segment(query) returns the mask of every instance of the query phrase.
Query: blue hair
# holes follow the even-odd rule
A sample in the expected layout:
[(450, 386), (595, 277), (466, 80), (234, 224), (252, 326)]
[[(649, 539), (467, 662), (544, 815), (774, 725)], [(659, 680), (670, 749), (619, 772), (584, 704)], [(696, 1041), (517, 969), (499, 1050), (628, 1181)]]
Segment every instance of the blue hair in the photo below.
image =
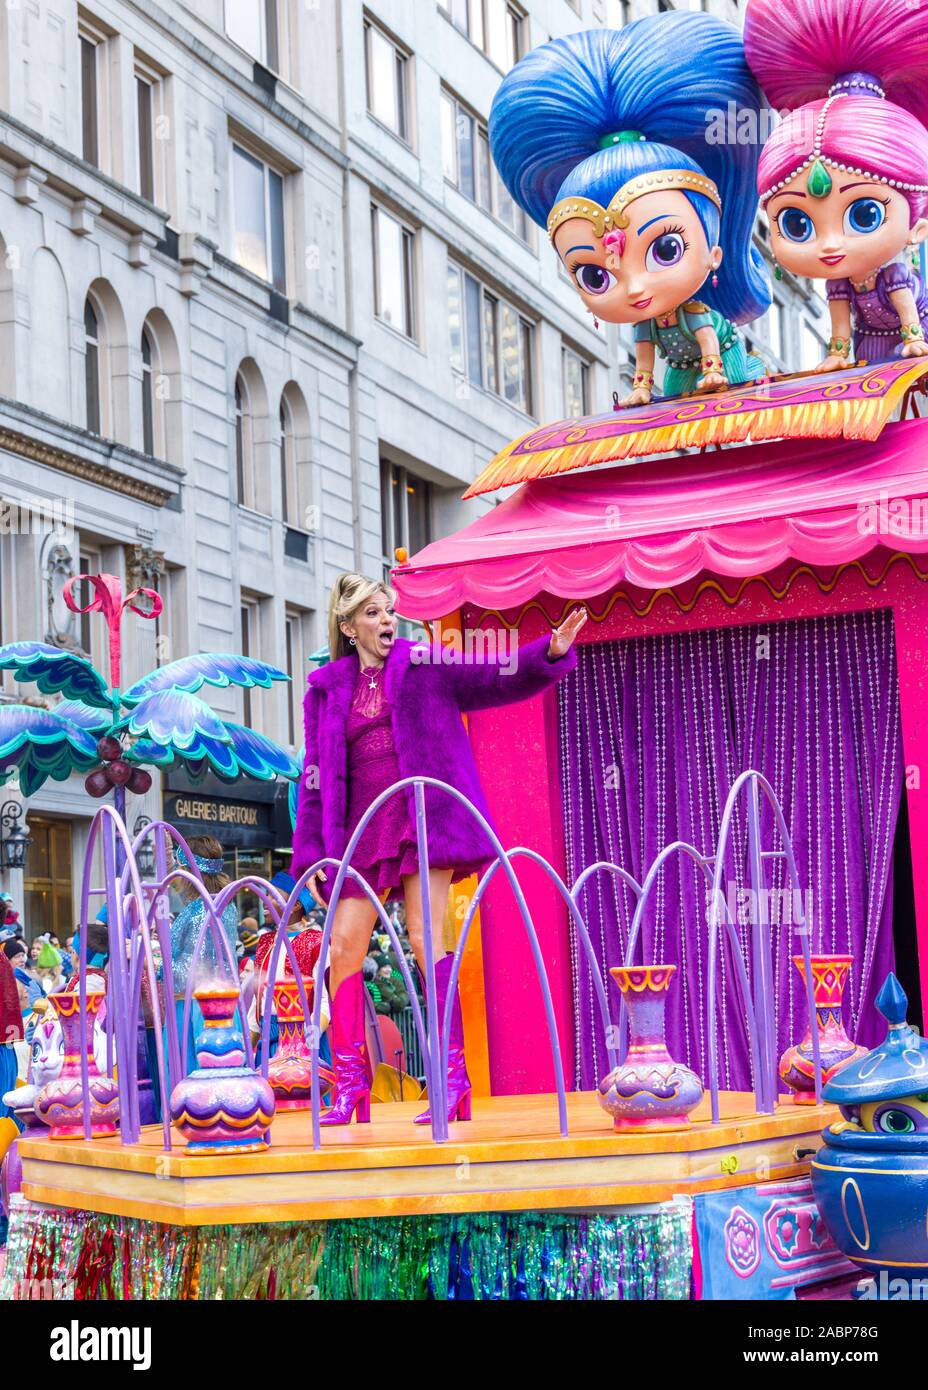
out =
[[(733, 26), (704, 13), (664, 13), (639, 20), (618, 31), (602, 29), (576, 33), (534, 49), (505, 77), (493, 104), (489, 125), (492, 154), (503, 181), (518, 204), (542, 227), (560, 198), (579, 194), (607, 206), (622, 185), (637, 174), (682, 167), (706, 174), (718, 187), (724, 213), (701, 194), (686, 194), (698, 214), (710, 246), (720, 244), (724, 254), (718, 289), (704, 286), (700, 297), (737, 324), (762, 316), (772, 299), (763, 260), (750, 240), (757, 211), (756, 177), (762, 96), (746, 64), (741, 33)], [(739, 139), (732, 143), (711, 143), (711, 113), (733, 114)], [(642, 132), (647, 139), (600, 147), (605, 137), (629, 130)], [(752, 140), (744, 140), (743, 111), (753, 112)]]

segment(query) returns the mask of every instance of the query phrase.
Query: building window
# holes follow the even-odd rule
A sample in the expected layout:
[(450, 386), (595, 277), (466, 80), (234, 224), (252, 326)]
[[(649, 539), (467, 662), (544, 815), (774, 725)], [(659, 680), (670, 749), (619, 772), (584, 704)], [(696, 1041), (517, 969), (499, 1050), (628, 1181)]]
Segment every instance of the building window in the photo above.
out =
[(80, 37), (81, 79), (82, 154), (85, 161), (96, 166), (99, 162), (98, 59), (98, 43), (96, 39), (82, 33)]
[(101, 340), (98, 314), (89, 296), (85, 301), (84, 312), (86, 424), (88, 431), (100, 435), (102, 428), (101, 371)]
[(563, 380), (564, 390), (564, 410), (565, 418), (582, 418), (590, 414), (589, 391), (589, 364), (578, 354), (565, 346), (562, 351)]
[(237, 498), (239, 504), (255, 510), (256, 501), (253, 416), (247, 385), (240, 373), (236, 379), (234, 394), (235, 414), (235, 439)]
[(452, 367), (471, 382), (499, 396), (528, 416), (534, 413), (533, 367), (534, 345), (534, 327), (517, 309), (458, 266), (449, 263), (448, 278), (449, 320)]
[(510, 196), (491, 158), (487, 127), (449, 92), (443, 92), (441, 100), (441, 125), (444, 175), (446, 179), (525, 242), (530, 241), (529, 219)]
[(526, 15), (518, 6), (506, 0), (439, 0), (440, 7), (457, 27), (503, 71), (507, 73), (522, 56), (525, 50)]
[(285, 619), (285, 640), (286, 670), (291, 682), (287, 687), (288, 703), (288, 743), (295, 749), (302, 740), (302, 709), (309, 663), (309, 627), (310, 615), (304, 611), (287, 609)]
[(377, 26), (368, 19), (365, 23), (365, 51), (367, 94), (367, 106), (369, 113), (403, 140), (409, 143), (408, 92), (408, 77), (410, 54), (402, 49)]
[(279, 36), (277, 0), (225, 0), (225, 30), (228, 37), (259, 63), (276, 72), (279, 66)]
[(411, 557), (431, 542), (431, 485), (407, 469), (386, 460), (381, 460), (381, 523), (384, 572), (387, 577), (395, 562), (395, 553), (398, 548), (405, 548)]
[(233, 145), (234, 231), (234, 258), (239, 265), (275, 287), (281, 293), (286, 293), (284, 195), (284, 181), (282, 175), (238, 145)]
[[(258, 606), (256, 600), (242, 598), (240, 612), (241, 636), (240, 648), (241, 654), (246, 657), (255, 656), (258, 636), (257, 626)], [(249, 728), (253, 727), (253, 709), (252, 690), (246, 687), (242, 689), (243, 705), (243, 724)]]
[(372, 231), (374, 263), (375, 314), (379, 319), (407, 337), (416, 338), (415, 291), (415, 233), (380, 207), (372, 205)]
[(141, 339), (142, 377), (142, 406), (143, 452), (150, 456), (155, 454), (155, 388), (154, 383), (155, 367), (155, 356), (151, 336), (147, 328), (143, 328)]
[(136, 80), (138, 148), (139, 170), (139, 193), (150, 202), (155, 201), (154, 152), (154, 113), (153, 86), (150, 82), (137, 75)]

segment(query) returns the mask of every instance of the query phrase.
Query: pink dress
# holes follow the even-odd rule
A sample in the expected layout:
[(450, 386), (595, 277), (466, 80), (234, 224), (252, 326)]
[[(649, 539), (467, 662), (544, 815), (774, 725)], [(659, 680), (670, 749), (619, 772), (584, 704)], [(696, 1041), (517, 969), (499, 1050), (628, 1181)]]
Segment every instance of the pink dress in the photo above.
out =
[[(383, 691), (384, 669), (359, 669), (346, 727), (348, 754), (348, 831), (351, 836), (365, 812), (382, 792), (402, 779), (394, 743), (390, 706)], [(379, 895), (401, 896), (403, 877), (418, 872), (418, 851), (410, 788), (391, 797), (369, 820), (350, 862)], [(432, 863), (432, 868), (453, 867), (455, 881), (482, 870), (490, 859), (478, 863), (459, 865)], [(342, 891), (343, 897), (364, 897), (364, 891), (350, 878), (346, 878)], [(334, 872), (330, 870), (329, 884), (334, 883)]]

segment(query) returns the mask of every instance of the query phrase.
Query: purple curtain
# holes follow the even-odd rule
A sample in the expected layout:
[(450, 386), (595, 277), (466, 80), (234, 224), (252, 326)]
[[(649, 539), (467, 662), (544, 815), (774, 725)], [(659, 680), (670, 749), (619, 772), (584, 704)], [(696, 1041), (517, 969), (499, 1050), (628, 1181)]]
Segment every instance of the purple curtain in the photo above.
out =
[[(738, 775), (751, 767), (768, 777), (780, 801), (793, 844), (814, 953), (847, 953), (855, 957), (845, 996), (845, 1022), (852, 1037), (870, 1046), (880, 1035), (872, 1001), (892, 963), (892, 857), (902, 778), (898, 683), (891, 611), (879, 611), (583, 646), (577, 671), (559, 686), (559, 727), (568, 884), (597, 859), (625, 866), (640, 883), (660, 849), (678, 838), (714, 855), (725, 798)], [(644, 916), (641, 960), (679, 965), (667, 1006), (667, 1037), (672, 1053), (707, 1079), (706, 988), (708, 965), (708, 907), (706, 882), (691, 861), (675, 856), (663, 869)], [(808, 1018), (800, 978), (790, 958), (801, 951), (784, 860), (767, 860), (773, 935), (776, 1031), (781, 1051), (801, 1037)], [(600, 873), (588, 884), (581, 905), (617, 1018), (618, 992), (606, 972), (623, 961), (636, 900), (616, 877)], [(609, 1067), (586, 960), (571, 941), (576, 1037), (574, 1085), (591, 1089)], [(727, 1089), (751, 1088), (746, 1036), (726, 946), (719, 981), (720, 1084)], [(750, 969), (750, 909), (736, 890), (748, 888), (746, 817), (738, 812), (725, 868), (744, 956)], [(763, 848), (780, 848), (766, 805), (761, 817)]]

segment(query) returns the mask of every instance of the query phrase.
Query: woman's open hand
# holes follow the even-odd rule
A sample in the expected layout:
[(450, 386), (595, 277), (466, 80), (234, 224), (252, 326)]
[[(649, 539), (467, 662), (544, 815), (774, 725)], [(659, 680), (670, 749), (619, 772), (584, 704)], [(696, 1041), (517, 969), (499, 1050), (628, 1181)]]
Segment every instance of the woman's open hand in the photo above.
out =
[(548, 650), (549, 659), (555, 660), (566, 655), (588, 618), (588, 614), (584, 608), (577, 608), (571, 612), (565, 620), (554, 632), (551, 637)]
[(328, 905), (322, 897), (318, 887), (319, 881), (326, 882), (326, 875), (324, 870), (320, 869), (307, 880), (307, 886), (316, 904), (327, 911)]

